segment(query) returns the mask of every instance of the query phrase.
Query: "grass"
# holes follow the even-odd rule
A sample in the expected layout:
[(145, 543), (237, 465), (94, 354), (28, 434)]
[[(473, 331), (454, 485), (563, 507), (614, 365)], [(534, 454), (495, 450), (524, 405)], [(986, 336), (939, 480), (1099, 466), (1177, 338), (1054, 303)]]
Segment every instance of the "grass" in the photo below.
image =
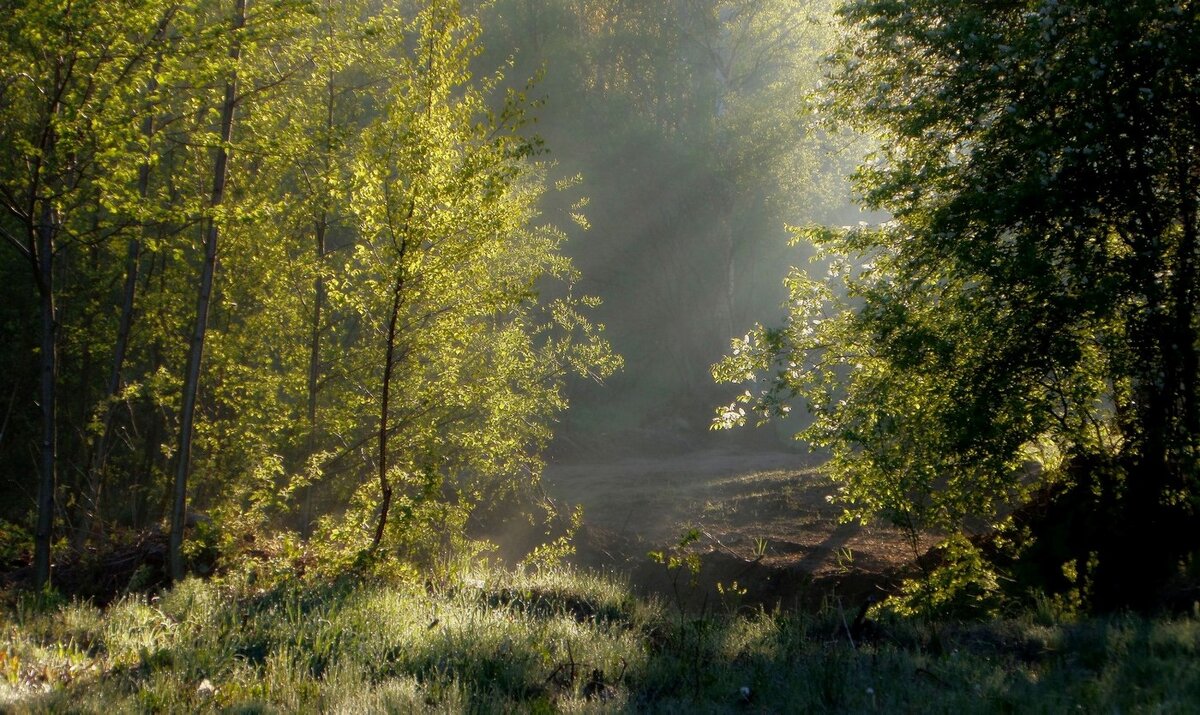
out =
[(318, 586), (283, 585), (264, 592), (247, 585), (189, 580), (155, 597), (128, 596), (106, 608), (25, 598), (2, 613), (0, 650), (0, 712), (230, 711), (235, 712), (598, 712), (625, 711), (688, 712), (1195, 712), (1200, 702), (1200, 622), (1192, 618), (1148, 620), (1132, 616), (1064, 623), (1048, 612), (984, 624), (887, 622), (876, 640), (851, 645), (836, 609), (816, 614), (774, 612), (691, 614), (638, 598), (619, 580), (564, 569), (532, 573), (488, 573), (466, 578), (452, 586), (342, 582)]

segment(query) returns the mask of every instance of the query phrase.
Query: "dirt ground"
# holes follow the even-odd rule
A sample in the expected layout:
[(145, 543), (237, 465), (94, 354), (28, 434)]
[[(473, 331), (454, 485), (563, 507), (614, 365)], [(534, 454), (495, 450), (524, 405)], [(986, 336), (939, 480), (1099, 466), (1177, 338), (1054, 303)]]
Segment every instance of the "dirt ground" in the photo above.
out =
[[(852, 603), (893, 585), (899, 573), (915, 560), (914, 546), (903, 532), (896, 528), (840, 523), (841, 506), (829, 502), (837, 487), (810, 458), (786, 452), (738, 453), (710, 451), (658, 458), (630, 457), (608, 461), (550, 463), (542, 479), (549, 496), (563, 503), (583, 505), (585, 526), (577, 542), (579, 564), (630, 573), (635, 586), (698, 606), (729, 601), (729, 588), (734, 580), (747, 593), (737, 596), (738, 605), (798, 607), (815, 605), (844, 597)], [(702, 558), (700, 577), (671, 571), (647, 557), (648, 552), (669, 549), (692, 527), (701, 537), (689, 550)], [(933, 542), (926, 538), (915, 546), (923, 553)]]

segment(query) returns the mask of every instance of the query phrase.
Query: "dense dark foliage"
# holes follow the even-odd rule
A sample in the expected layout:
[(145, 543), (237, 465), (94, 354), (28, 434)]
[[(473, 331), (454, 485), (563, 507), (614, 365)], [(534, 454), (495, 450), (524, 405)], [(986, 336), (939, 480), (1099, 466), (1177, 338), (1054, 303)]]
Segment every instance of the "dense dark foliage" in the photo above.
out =
[[(1043, 526), (1039, 558), (1100, 608), (1156, 605), (1194, 567), (1199, 545), (1200, 343), (1197, 339), (1200, 103), (1197, 6), (1190, 2), (1029, 2), (957, 3), (862, 0), (843, 8), (850, 32), (836, 58), (831, 84), (835, 115), (879, 136), (882, 150), (857, 174), (865, 205), (889, 211), (895, 219), (878, 229), (812, 233), (832, 251), (849, 255), (855, 264), (836, 277), (851, 297), (799, 275), (792, 281), (794, 312), (783, 331), (759, 331), (721, 369), (728, 380), (782, 365), (771, 388), (744, 400), (769, 414), (800, 392), (820, 415), (808, 437), (833, 447), (848, 497), (866, 514), (884, 514), (915, 529), (933, 526), (961, 529), (980, 517), (994, 518), (1041, 486), (1054, 495), (1053, 519), (1081, 527), (1070, 539), (1054, 539)], [(727, 424), (743, 420), (736, 405), (724, 414)], [(831, 302), (845, 312), (823, 323)]]

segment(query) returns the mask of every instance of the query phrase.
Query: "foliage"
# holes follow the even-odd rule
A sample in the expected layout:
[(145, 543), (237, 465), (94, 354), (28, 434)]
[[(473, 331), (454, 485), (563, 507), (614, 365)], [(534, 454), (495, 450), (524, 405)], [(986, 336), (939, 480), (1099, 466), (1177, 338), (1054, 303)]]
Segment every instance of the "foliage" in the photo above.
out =
[(27, 603), (4, 611), (0, 661), (0, 706), (10, 712), (163, 710), (178, 711), (331, 709), (341, 711), (736, 711), (750, 707), (776, 711), (1088, 711), (1187, 710), (1200, 694), (1200, 627), (1194, 619), (1150, 620), (1128, 616), (1067, 623), (1020, 618), (967, 626), (908, 619), (884, 619), (885, 636), (850, 646), (837, 614), (766, 613), (675, 621), (658, 606), (633, 598), (626, 585), (584, 573), (551, 569), (534, 574), (481, 573), (432, 590), (414, 584), (330, 582), (269, 588), (188, 580), (151, 599), (131, 596), (102, 609), (83, 603)]
[[(0, 464), (8, 519), (41, 513), (37, 537), (48, 545), (50, 514), (77, 551), (125, 525), (143, 530), (163, 519), (171, 465), (178, 464), (188, 346), (209, 229), (221, 233), (209, 318), (204, 337), (188, 492), (191, 553), (211, 566), (214, 548), (230, 554), (280, 528), (309, 537), (319, 522), (322, 552), (344, 565), (368, 542), (381, 505), (376, 471), (395, 484), (397, 514), (388, 523), (386, 546), (394, 557), (443, 570), (476, 547), (463, 533), (472, 510), (536, 485), (552, 423), (567, 405), (562, 389), (568, 374), (600, 380), (621, 364), (588, 314), (598, 302), (575, 291), (579, 273), (561, 251), (566, 235), (542, 209), (548, 169), (538, 158), (542, 142), (528, 133), (533, 104), (493, 67), (477, 77), (469, 64), (480, 53), (481, 24), (452, 0), (425, 4), (291, 0), (249, 3), (244, 28), (231, 25), (231, 3), (130, 1), (119, 3), (23, 3), (1, 19), (0, 144), (14, 160), (0, 169), (3, 296), (1, 353), (10, 369), (0, 385)], [(31, 508), (28, 444), (46, 447), (36, 472), (55, 498)], [(40, 373), (58, 393), (56, 413), (34, 389)], [(40, 346), (29, 311), (45, 307)]]
[(1001, 603), (1001, 590), (996, 573), (977, 548), (962, 536), (954, 536), (940, 544), (924, 557), (933, 563), (923, 575), (905, 582), (898, 594), (886, 600), (881, 606), (882, 610), (909, 617), (920, 617), (932, 622), (951, 620), (978, 620), (998, 616)]
[[(568, 557), (575, 553), (574, 539), (583, 523), (583, 507), (577, 504), (569, 516), (568, 523), (558, 536), (534, 547), (521, 561), (521, 567), (530, 567), (539, 571), (560, 568), (565, 564)], [(559, 515), (555, 512), (553, 504), (546, 504), (545, 524), (548, 528), (545, 534), (547, 538), (554, 534), (553, 525)]]
[[(707, 365), (721, 354), (733, 324), (740, 330), (751, 318), (776, 308), (786, 262), (783, 223), (822, 219), (849, 202), (842, 176), (849, 167), (836, 140), (820, 128), (806, 99), (819, 80), (817, 58), (828, 51), (834, 35), (831, 3), (784, 0), (649, 0), (633, 3), (617, 0), (499, 0), (486, 10), (485, 66), (512, 57), (519, 77), (540, 69), (545, 74), (536, 91), (547, 99), (538, 121), (563, 175), (583, 174), (590, 200), (589, 217), (596, 240), (572, 241), (566, 248), (582, 270), (581, 286), (606, 298), (598, 313), (610, 326), (610, 338), (627, 360), (627, 367), (600, 391), (585, 383), (570, 386), (577, 408), (567, 414), (563, 430), (578, 444), (622, 434), (680, 432), (690, 440), (703, 435), (701, 417), (718, 394), (706, 376)], [(647, 448), (663, 447), (659, 436)]]
[(688, 547), (699, 541), (700, 533), (697, 528), (692, 527), (682, 533), (678, 542), (669, 549), (658, 551), (651, 551), (648, 555), (651, 560), (664, 566), (673, 575), (672, 582), (677, 585), (679, 576), (686, 573), (694, 584), (701, 567), (700, 555)]
[(721, 381), (758, 383), (717, 416), (721, 427), (784, 413), (796, 397), (810, 406), (815, 421), (801, 436), (828, 449), (852, 517), (883, 516), (913, 530), (934, 527), (960, 530), (1027, 499), (1031, 488), (1061, 483), (1095, 495), (1085, 510), (1107, 526), (1089, 548), (1097, 552), (1095, 606), (1151, 605), (1161, 598), (1181, 559), (1197, 548), (1196, 440), (1200, 438), (1197, 321), (1197, 117), (1200, 110), (1194, 3), (1041, 2), (975, 5), (864, 0), (846, 5), (847, 35), (833, 59), (829, 105), (839, 119), (878, 136), (883, 148), (856, 175), (865, 206), (888, 211), (894, 219), (876, 228), (814, 229), (796, 233), (824, 249), (831, 275), (823, 280), (796, 270), (789, 279), (789, 318), (781, 329), (755, 328), (713, 372)]
[(28, 561), (28, 556), (32, 549), (32, 536), (18, 524), (0, 519), (0, 566), (6, 569), (24, 561)]

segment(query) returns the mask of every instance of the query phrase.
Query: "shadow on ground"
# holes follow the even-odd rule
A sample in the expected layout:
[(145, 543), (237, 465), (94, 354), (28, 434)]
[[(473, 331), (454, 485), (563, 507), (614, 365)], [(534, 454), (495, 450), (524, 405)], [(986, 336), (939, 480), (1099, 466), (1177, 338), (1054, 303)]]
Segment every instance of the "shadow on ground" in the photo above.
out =
[[(845, 602), (846, 608), (894, 587), (900, 576), (932, 542), (927, 538), (914, 546), (905, 533), (893, 528), (842, 523), (842, 508), (830, 501), (837, 487), (808, 456), (782, 452), (741, 453), (712, 451), (660, 457), (640, 457), (609, 461), (565, 461), (549, 465), (543, 478), (548, 495), (565, 505), (582, 504), (585, 524), (576, 538), (575, 564), (628, 575), (638, 591), (656, 594), (687, 610), (767, 608), (806, 609)], [(699, 573), (683, 568), (673, 569), (647, 556), (653, 551), (697, 556)], [(684, 549), (676, 548), (683, 534), (693, 529), (698, 538)]]

